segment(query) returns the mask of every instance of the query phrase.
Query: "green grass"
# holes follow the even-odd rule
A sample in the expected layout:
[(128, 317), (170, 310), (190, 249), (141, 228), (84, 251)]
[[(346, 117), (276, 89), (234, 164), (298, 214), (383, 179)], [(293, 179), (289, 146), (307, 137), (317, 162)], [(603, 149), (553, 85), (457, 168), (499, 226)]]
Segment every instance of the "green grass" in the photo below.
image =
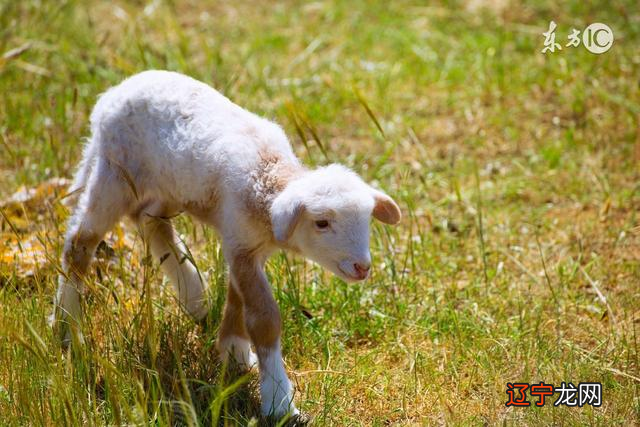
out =
[[(239, 104), (283, 124), (298, 154), (308, 165), (343, 162), (399, 200), (406, 217), (397, 228), (373, 227), (374, 275), (365, 283), (347, 284), (303, 260), (280, 253), (269, 262), (268, 273), (283, 314), (285, 364), (297, 388), (296, 402), (321, 425), (431, 425), (435, 424), (624, 425), (640, 424), (640, 227), (640, 87), (640, 15), (636, 1), (488, 3), (489, 8), (475, 10), (464, 0), (431, 3), (343, 1), (207, 4), (195, 1), (131, 2), (0, 0), (0, 55), (22, 46), (22, 50), (0, 57), (0, 191), (3, 200), (23, 186), (30, 188), (53, 177), (71, 177), (88, 130), (88, 116), (98, 94), (128, 75), (151, 67), (181, 71), (215, 86)], [(85, 344), (64, 355), (46, 324), (55, 287), (65, 219), (70, 212), (58, 195), (41, 190), (36, 204), (0, 204), (0, 425), (245, 424), (258, 417), (257, 374), (241, 377), (219, 364), (214, 351), (216, 324), (204, 331), (181, 313), (157, 265), (148, 263), (141, 240), (130, 224), (109, 235), (87, 280)], [(603, 407), (506, 408), (506, 382), (599, 382), (603, 384)], [(180, 216), (177, 223), (208, 282), (215, 312), (221, 312), (227, 278), (219, 244), (214, 232)], [(557, 39), (564, 44), (572, 26), (581, 30), (594, 21), (610, 25), (617, 38), (610, 52), (593, 56), (582, 47), (544, 55), (540, 51), (550, 19), (558, 23)]]

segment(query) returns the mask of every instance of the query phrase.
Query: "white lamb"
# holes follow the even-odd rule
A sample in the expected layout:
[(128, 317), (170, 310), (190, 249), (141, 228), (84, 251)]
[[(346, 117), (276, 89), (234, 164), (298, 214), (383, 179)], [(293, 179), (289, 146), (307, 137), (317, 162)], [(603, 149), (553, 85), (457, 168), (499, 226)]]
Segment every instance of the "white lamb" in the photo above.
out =
[(209, 311), (204, 286), (195, 267), (185, 255), (186, 249), (176, 236), (169, 219), (182, 211), (217, 229), (222, 238), (225, 258), (230, 266), (230, 283), (217, 345), (222, 357), (232, 355), (238, 363), (250, 367), (256, 363), (255, 347), (260, 373), (262, 413), (277, 416), (299, 413), (293, 404), (292, 387), (284, 368), (280, 348), (281, 318), (264, 271), (265, 260), (277, 249), (284, 248), (298, 252), (319, 263), (349, 282), (367, 278), (371, 263), (369, 248), (369, 225), (371, 215), (384, 223), (397, 224), (402, 213), (390, 197), (366, 184), (351, 170), (336, 164), (314, 170), (305, 169), (294, 155), (287, 138), (279, 126), (241, 108), (206, 84), (177, 73), (162, 71), (147, 71), (131, 77), (101, 96), (91, 115), (91, 139), (84, 151), (83, 158), (72, 188), (82, 190), (76, 209), (68, 225), (62, 260), (62, 271), (51, 322), (67, 344), (81, 319), (80, 298), (83, 279), (99, 240), (126, 214), (140, 224), (153, 254), (173, 283), (183, 308), (196, 319), (202, 319)]

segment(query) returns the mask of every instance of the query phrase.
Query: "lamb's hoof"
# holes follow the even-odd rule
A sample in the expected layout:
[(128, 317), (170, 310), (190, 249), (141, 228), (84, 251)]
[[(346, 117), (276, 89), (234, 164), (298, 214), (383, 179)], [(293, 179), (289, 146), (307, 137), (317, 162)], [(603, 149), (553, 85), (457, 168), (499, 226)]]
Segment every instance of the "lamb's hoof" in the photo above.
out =
[(311, 420), (311, 416), (305, 413), (300, 412), (300, 413), (291, 416), (284, 424), (284, 426), (291, 427), (306, 426), (310, 424), (312, 419)]
[(311, 416), (305, 413), (297, 412), (297, 413), (289, 415), (285, 419), (279, 418), (272, 416), (267, 417), (266, 425), (269, 426), (298, 427), (306, 426), (310, 424), (312, 420)]
[(218, 344), (218, 351), (223, 362), (227, 363), (230, 361), (242, 372), (247, 372), (258, 366), (258, 357), (252, 349), (249, 341), (238, 337), (231, 337), (226, 339)]
[(243, 353), (242, 360), (235, 359), (238, 367), (240, 369), (243, 371), (248, 372), (258, 367), (258, 356), (252, 351), (250, 349), (247, 353)]

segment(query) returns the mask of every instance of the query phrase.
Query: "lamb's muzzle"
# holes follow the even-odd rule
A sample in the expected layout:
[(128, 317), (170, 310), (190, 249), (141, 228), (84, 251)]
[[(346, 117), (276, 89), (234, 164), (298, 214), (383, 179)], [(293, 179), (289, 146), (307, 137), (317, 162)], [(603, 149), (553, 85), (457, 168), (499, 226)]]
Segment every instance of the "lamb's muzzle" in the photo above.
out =
[(169, 218), (183, 211), (218, 230), (222, 238), (225, 257), (230, 265), (230, 282), (217, 347), (223, 357), (230, 356), (248, 368), (258, 363), (260, 371), (262, 411), (279, 417), (288, 413), (297, 413), (293, 400), (293, 389), (284, 369), (280, 346), (281, 323), (280, 314), (264, 272), (264, 262), (278, 248), (294, 250), (319, 263), (347, 281), (364, 280), (370, 272), (369, 225), (371, 216), (387, 224), (397, 224), (402, 216), (398, 206), (389, 196), (369, 186), (350, 170), (340, 165), (331, 165), (314, 170), (306, 170), (296, 158), (284, 133), (280, 127), (239, 107), (207, 85), (180, 74), (162, 71), (147, 71), (131, 77), (101, 96), (91, 115), (91, 139), (86, 148), (72, 189), (83, 188), (77, 206), (68, 224), (52, 323), (67, 344), (81, 320), (80, 295), (83, 280), (99, 240), (126, 214), (137, 221), (154, 257), (175, 286), (181, 306), (197, 320), (207, 315), (209, 307), (202, 278), (184, 244), (176, 236)]

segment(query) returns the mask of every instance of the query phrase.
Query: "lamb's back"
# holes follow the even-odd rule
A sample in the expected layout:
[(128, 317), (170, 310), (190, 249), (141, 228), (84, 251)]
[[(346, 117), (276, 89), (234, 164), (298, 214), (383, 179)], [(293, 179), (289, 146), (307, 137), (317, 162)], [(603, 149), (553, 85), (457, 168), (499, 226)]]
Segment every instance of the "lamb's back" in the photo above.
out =
[(91, 115), (93, 143), (99, 144), (99, 152), (108, 159), (127, 170), (134, 179), (146, 188), (157, 186), (156, 191), (180, 198), (186, 187), (192, 199), (197, 189), (230, 185), (237, 191), (259, 161), (260, 153), (265, 147), (288, 161), (297, 162), (285, 134), (279, 126), (240, 107), (208, 85), (179, 73), (153, 70), (140, 73), (131, 77), (104, 93), (98, 101)]

